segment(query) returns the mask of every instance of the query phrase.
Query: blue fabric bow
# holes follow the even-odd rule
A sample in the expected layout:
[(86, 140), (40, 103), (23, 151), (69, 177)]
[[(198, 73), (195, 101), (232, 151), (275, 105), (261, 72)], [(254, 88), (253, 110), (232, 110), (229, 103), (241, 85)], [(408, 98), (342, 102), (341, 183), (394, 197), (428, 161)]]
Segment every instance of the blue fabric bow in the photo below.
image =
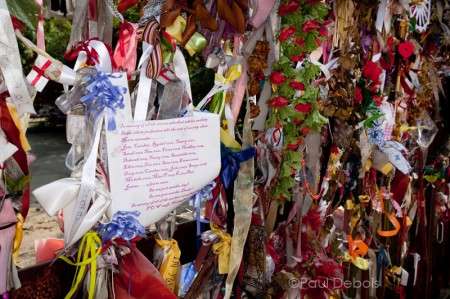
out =
[(379, 246), (379, 252), (377, 258), (377, 275), (378, 281), (381, 281), (381, 267), (384, 266), (389, 266), (390, 262), (389, 263), (389, 259), (385, 250), (383, 247)]
[(238, 152), (235, 152), (231, 149), (227, 147), (221, 142), (221, 160), (222, 168), (220, 176), (221, 180), (226, 188), (228, 188), (232, 182), (236, 179), (240, 168), (240, 163), (248, 160), (255, 157), (256, 153), (255, 147), (250, 147)]
[(200, 236), (201, 231), (200, 230), (200, 224), (201, 222), (208, 223), (208, 221), (201, 219), (200, 214), (201, 203), (205, 201), (205, 200), (209, 200), (213, 199), (213, 195), (212, 190), (216, 187), (216, 183), (215, 181), (211, 181), (204, 187), (196, 193), (192, 195), (189, 201), (190, 206), (194, 206), (196, 210), (196, 215), (195, 216), (197, 223), (197, 236)]
[(145, 238), (146, 236), (146, 232), (145, 228), (141, 225), (137, 219), (140, 213), (139, 211), (119, 211), (114, 214), (112, 219), (110, 223), (106, 224), (102, 224), (98, 227), (98, 231), (102, 232), (102, 242), (104, 245), (106, 241), (111, 240), (116, 238), (120, 238), (124, 240), (129, 244), (129, 241), (133, 239), (138, 236)]
[(90, 92), (79, 100), (87, 107), (92, 104), (92, 106), (86, 111), (86, 115), (95, 112), (94, 117), (95, 122), (103, 113), (105, 109), (108, 117), (108, 125), (107, 127), (109, 131), (116, 129), (115, 117), (117, 108), (123, 109), (125, 106), (123, 93), (124, 95), (127, 89), (123, 87), (113, 85), (109, 79), (110, 78), (117, 78), (110, 74), (106, 74), (100, 71), (96, 65), (97, 71), (98, 71), (96, 80), (85, 88)]

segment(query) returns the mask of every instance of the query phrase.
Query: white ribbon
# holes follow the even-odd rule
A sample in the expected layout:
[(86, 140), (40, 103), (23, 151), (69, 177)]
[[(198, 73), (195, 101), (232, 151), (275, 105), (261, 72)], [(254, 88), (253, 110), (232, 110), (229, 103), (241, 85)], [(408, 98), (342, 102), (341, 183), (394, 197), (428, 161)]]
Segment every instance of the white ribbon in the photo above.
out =
[[(112, 67), (111, 58), (108, 50), (104, 43), (100, 41), (96, 40), (91, 40), (88, 42), (88, 46), (93, 49), (97, 52), (99, 61), (98, 62), (98, 67), (99, 65), (101, 71), (105, 73), (111, 73), (112, 71)], [(87, 53), (81, 50), (77, 58), (74, 68), (75, 71), (79, 69), (81, 65), (85, 63), (87, 59)]]
[(152, 83), (152, 79), (146, 76), (146, 70), (148, 62), (148, 59), (153, 50), (153, 45), (146, 43), (148, 42), (143, 41), (142, 44), (143, 49), (143, 53), (138, 64), (138, 69), (140, 68), (139, 86), (136, 101), (134, 116), (134, 121), (145, 121), (146, 119), (149, 102), (150, 98)]
[[(109, 209), (111, 202), (111, 195), (105, 186), (99, 182), (95, 183), (94, 188), (95, 200), (87, 213), (81, 226), (78, 227), (71, 240), (68, 234), (73, 228), (69, 220), (75, 212), (75, 201), (80, 190), (81, 180), (74, 178), (65, 178), (43, 186), (33, 191), (33, 194), (48, 215), (53, 216), (57, 215), (58, 211), (63, 209), (64, 217), (64, 235), (66, 249), (78, 240), (97, 223), (106, 212), (107, 216), (111, 219), (112, 215)], [(89, 206), (91, 198), (90, 197), (87, 206)]]
[(28, 92), (27, 86), (23, 74), (19, 50), (13, 27), (7, 5), (5, 0), (0, 0), (0, 69), (3, 75), (6, 85), (11, 96), (11, 100), (14, 105), (15, 106), (20, 117), (24, 116), (25, 113), (36, 113), (32, 104), (32, 100)]
[(4, 137), (0, 135), (0, 165), (4, 162), (15, 153), (15, 152), (19, 149), (11, 143), (8, 142)]

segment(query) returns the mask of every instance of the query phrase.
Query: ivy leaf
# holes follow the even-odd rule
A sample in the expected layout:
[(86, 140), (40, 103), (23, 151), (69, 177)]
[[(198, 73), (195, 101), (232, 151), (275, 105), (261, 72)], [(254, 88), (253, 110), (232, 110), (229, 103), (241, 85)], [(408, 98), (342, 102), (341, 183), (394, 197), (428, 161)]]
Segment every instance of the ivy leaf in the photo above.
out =
[(307, 52), (311, 52), (315, 50), (317, 48), (317, 44), (315, 40), (315, 37), (313, 31), (307, 34), (305, 38), (305, 48)]
[(328, 123), (328, 119), (322, 115), (320, 113), (317, 109), (313, 109), (308, 115), (304, 122), (304, 127), (310, 127), (308, 128), (312, 130), (315, 131), (321, 130), (320, 129), (324, 124)]

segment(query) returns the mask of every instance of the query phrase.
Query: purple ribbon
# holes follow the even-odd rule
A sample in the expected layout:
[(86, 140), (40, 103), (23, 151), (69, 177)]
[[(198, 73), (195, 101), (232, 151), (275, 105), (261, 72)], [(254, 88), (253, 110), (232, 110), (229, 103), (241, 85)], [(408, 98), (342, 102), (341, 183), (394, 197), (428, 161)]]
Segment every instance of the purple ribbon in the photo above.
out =
[(125, 105), (124, 102), (124, 98), (123, 94), (125, 94), (127, 89), (124, 87), (114, 86), (108, 78), (119, 78), (110, 74), (106, 74), (100, 71), (96, 65), (97, 71), (98, 71), (96, 80), (85, 88), (90, 92), (79, 100), (87, 107), (93, 105), (86, 111), (86, 115), (94, 112), (94, 122), (102, 115), (105, 110), (108, 117), (108, 130), (111, 131), (116, 129), (115, 117), (117, 108), (123, 109)]
[(192, 196), (189, 200), (189, 202), (190, 206), (194, 206), (196, 210), (195, 215), (196, 213), (195, 217), (197, 221), (197, 236), (199, 236), (201, 232), (200, 229), (200, 224), (201, 222), (205, 223), (209, 222), (205, 220), (200, 217), (200, 213), (201, 203), (205, 201), (205, 200), (209, 200), (213, 199), (213, 195), (212, 190), (216, 187), (216, 183), (215, 181), (211, 181), (204, 187)]
[(145, 228), (141, 225), (137, 219), (140, 213), (139, 211), (117, 211), (114, 215), (110, 223), (106, 224), (102, 224), (98, 227), (98, 231), (102, 232), (102, 242), (104, 245), (106, 241), (111, 240), (116, 238), (120, 238), (124, 240), (129, 244), (129, 241), (133, 239), (138, 236), (145, 238), (146, 236), (146, 232)]

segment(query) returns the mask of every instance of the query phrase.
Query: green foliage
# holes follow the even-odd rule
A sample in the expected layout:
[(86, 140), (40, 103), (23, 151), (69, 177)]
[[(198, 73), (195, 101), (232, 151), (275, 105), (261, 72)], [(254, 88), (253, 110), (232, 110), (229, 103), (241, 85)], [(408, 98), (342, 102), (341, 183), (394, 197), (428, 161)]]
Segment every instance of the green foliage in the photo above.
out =
[(34, 0), (6, 0), (7, 5), (10, 12), (14, 16), (21, 21), (30, 29), (34, 31), (36, 30), (39, 18), (40, 12), (40, 8)]

